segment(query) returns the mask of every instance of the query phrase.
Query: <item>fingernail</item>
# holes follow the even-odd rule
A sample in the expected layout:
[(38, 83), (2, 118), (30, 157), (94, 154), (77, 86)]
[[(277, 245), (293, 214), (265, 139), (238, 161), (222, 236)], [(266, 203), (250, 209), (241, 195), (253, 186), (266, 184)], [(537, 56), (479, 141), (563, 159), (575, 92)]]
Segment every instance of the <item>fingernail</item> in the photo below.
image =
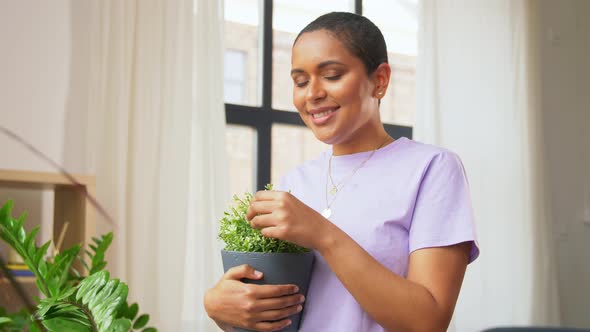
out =
[(286, 326), (288, 326), (292, 324), (291, 320), (288, 320), (285, 325)]
[(305, 296), (301, 295), (303, 296), (300, 296), (300, 303), (303, 303), (305, 300)]
[(296, 286), (295, 285), (293, 292), (293, 293), (297, 293), (299, 290), (300, 289)]
[(297, 312), (300, 312), (302, 310), (302, 306), (300, 305), (298, 305), (297, 310)]
[(261, 277), (262, 276), (262, 272), (255, 270), (254, 273), (256, 277)]

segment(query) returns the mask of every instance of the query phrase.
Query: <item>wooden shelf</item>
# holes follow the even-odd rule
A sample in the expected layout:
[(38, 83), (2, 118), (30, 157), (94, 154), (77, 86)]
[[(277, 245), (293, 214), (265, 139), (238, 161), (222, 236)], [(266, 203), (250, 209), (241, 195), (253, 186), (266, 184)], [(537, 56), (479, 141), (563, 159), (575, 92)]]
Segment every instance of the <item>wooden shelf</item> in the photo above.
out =
[(87, 175), (72, 175), (80, 185), (73, 184), (67, 177), (59, 173), (13, 170), (0, 169), (0, 187), (17, 189), (21, 188), (30, 189), (52, 189), (54, 192), (54, 213), (53, 224), (54, 230), (53, 234), (60, 234), (65, 222), (69, 222), (69, 226), (62, 247), (67, 248), (75, 244), (80, 243), (84, 245), (91, 243), (91, 239), (95, 234), (95, 215), (93, 206), (86, 199), (86, 193), (95, 196), (95, 177)]
[[(19, 277), (15, 277), (15, 279), (18, 283), (22, 284), (35, 283), (36, 281), (36, 277), (32, 276), (17, 276)], [(0, 285), (7, 284), (9, 283), (9, 280), (5, 277), (0, 277)]]
[[(79, 184), (74, 184), (65, 176), (59, 173), (42, 172), (0, 169), (0, 188), (17, 191), (21, 189), (34, 190), (50, 190), (54, 191), (52, 231), (54, 237), (58, 237), (67, 221), (68, 227), (61, 248), (68, 248), (76, 244), (81, 244), (86, 247), (92, 242), (92, 238), (95, 234), (95, 216), (94, 207), (86, 200), (86, 194), (95, 195), (95, 180), (93, 176), (77, 174), (73, 176)], [(23, 306), (14, 290), (10, 287), (8, 279), (0, 276), (0, 305), (10, 310), (17, 310)], [(40, 296), (36, 288), (35, 277), (25, 276), (27, 277), (16, 277), (17, 282), (26, 289), (30, 296)], [(81, 264), (76, 263), (76, 268), (81, 271)], [(18, 206), (19, 202), (15, 200), (14, 204)], [(53, 238), (54, 243), (58, 238)]]
[[(40, 188), (48, 188), (59, 186), (66, 186), (75, 187), (67, 177), (59, 173), (40, 172), (30, 171), (0, 169), (0, 186), (5, 187), (15, 187)], [(73, 176), (78, 182), (84, 186), (95, 186), (95, 180), (93, 176), (75, 174)]]

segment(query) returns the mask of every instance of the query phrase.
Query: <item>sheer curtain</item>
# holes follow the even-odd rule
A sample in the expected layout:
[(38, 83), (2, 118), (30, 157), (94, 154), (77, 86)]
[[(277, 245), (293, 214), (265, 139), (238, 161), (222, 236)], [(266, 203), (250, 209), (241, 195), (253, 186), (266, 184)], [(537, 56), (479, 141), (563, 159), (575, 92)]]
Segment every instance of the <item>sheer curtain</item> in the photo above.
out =
[(425, 0), (421, 5), (421, 19), (418, 70), (418, 107), (416, 119), (415, 136), (417, 140), (444, 146), (458, 152), (464, 162), (470, 181), (482, 256), (468, 269), (450, 331), (478, 331), (488, 327), (502, 325), (542, 325), (559, 323), (559, 309), (556, 274), (549, 231), (547, 204), (545, 196), (545, 176), (538, 95), (537, 12), (535, 1), (515, 0), (473, 1), (469, 0)]
[(211, 0), (127, 0), (93, 1), (91, 72), (88, 134), (89, 158), (96, 174), (99, 199), (115, 217), (116, 225), (102, 227), (101, 231), (114, 229), (115, 243), (110, 253), (109, 268), (130, 285), (130, 299), (139, 303), (140, 311), (151, 314), (151, 323), (163, 331), (202, 331), (215, 329), (201, 307), (203, 292), (221, 273), (215, 225), (227, 202), (225, 159), (222, 54), (222, 30), (223, 17), (222, 2)]

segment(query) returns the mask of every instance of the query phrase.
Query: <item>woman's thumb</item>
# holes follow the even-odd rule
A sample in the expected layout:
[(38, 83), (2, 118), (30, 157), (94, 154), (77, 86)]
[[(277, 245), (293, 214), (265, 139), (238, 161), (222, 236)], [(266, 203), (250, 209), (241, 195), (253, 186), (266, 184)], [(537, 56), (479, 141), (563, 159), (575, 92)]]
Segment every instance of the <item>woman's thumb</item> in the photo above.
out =
[(263, 277), (263, 273), (256, 270), (252, 267), (246, 264), (242, 264), (244, 265), (237, 266), (229, 269), (225, 274), (225, 278), (230, 279), (239, 280), (244, 278), (257, 280)]

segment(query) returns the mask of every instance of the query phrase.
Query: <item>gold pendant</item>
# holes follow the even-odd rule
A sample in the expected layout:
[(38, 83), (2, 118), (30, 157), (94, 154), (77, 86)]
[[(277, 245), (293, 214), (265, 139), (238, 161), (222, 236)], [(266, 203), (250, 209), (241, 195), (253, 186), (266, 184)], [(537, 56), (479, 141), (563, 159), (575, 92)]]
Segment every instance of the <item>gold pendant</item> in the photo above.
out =
[(330, 191), (331, 194), (334, 195), (336, 194), (338, 190), (336, 186), (333, 186), (331, 190)]

